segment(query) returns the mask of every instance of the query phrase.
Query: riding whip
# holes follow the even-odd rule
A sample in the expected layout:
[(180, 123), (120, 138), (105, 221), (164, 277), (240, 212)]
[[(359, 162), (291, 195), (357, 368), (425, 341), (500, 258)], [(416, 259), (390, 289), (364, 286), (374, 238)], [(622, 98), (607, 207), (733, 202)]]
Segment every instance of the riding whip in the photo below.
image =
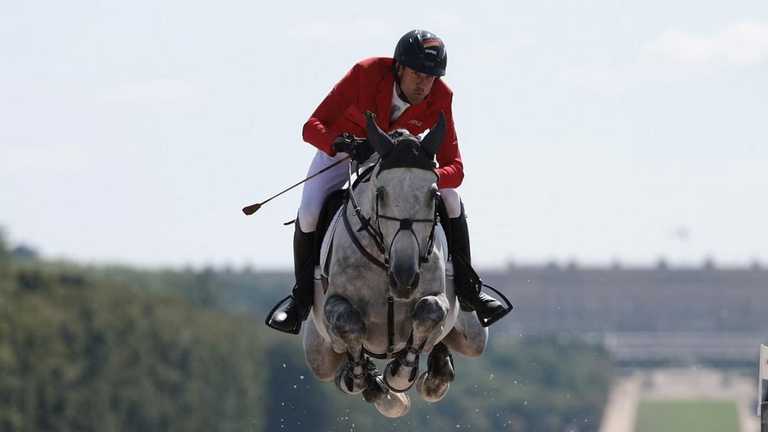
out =
[(351, 158), (352, 157), (348, 155), (342, 159), (335, 162), (329, 166), (313, 174), (301, 181), (291, 186), (261, 202), (244, 207), (242, 210), (245, 215), (251, 215), (257, 211), (265, 204), (275, 198), (317, 176), (341, 163)]

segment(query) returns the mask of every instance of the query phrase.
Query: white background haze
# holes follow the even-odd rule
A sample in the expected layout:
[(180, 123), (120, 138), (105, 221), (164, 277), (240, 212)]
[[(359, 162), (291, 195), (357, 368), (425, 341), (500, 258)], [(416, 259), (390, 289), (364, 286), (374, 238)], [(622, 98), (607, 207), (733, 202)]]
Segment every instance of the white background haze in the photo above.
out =
[(388, 2), (384, 4), (336, 2), (12, 1), (0, 3), (0, 223), (14, 241), (38, 246), (45, 255), (91, 262), (116, 262), (154, 266), (251, 264), (257, 268), (290, 267), (292, 229), (280, 225), (294, 216), (300, 195), (298, 190), (268, 204), (256, 216), (243, 217), (240, 207), (261, 200), (304, 177), (315, 148), (301, 141), (301, 127), (315, 107), (354, 62), (369, 56), (390, 56), (398, 37), (412, 28), (427, 28), (444, 38), (449, 54), (447, 82), (455, 92), (454, 111), (466, 175), (461, 191), (469, 212), (475, 262), (482, 266), (551, 261), (608, 264), (615, 260), (638, 265), (651, 264), (664, 255), (671, 263), (698, 264), (707, 257), (730, 266), (768, 260), (768, 7), (767, 1), (698, 2), (693, 0), (629, 2), (598, 0), (522, 2)]

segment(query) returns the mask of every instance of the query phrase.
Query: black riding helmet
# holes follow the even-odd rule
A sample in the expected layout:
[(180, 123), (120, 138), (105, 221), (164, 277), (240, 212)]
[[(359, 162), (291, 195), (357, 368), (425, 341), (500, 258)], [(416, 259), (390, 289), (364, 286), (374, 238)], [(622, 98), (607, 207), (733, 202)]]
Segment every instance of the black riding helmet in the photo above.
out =
[(408, 67), (418, 72), (439, 77), (444, 76), (447, 64), (447, 53), (443, 42), (439, 37), (432, 33), (424, 30), (412, 30), (401, 37), (395, 48), (394, 59), (397, 63)]

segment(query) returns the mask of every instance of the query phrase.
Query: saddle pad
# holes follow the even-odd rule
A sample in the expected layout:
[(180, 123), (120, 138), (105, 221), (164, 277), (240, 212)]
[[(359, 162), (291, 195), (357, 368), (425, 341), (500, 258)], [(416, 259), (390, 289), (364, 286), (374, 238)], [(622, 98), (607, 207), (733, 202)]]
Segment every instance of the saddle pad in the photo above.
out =
[(336, 212), (333, 217), (323, 238), (320, 250), (320, 256), (319, 269), (321, 275), (327, 278), (329, 274), (326, 274), (326, 265), (330, 255), (332, 240), (341, 218), (341, 212), (346, 208), (342, 205)]

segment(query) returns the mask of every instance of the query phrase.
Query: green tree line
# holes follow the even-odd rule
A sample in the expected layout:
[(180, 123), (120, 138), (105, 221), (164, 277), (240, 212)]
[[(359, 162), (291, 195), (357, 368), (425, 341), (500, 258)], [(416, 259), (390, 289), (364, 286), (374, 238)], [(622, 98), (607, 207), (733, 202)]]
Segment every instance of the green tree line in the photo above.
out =
[(318, 383), (305, 366), (299, 338), (270, 331), (263, 324), (263, 314), (290, 282), (287, 274), (206, 270), (148, 271), (119, 267), (97, 267), (42, 261), (14, 261), (0, 235), (0, 432), (9, 431), (387, 431), (481, 430), (486, 431), (597, 431), (611, 376), (610, 360), (602, 349), (573, 340), (518, 338), (492, 335), (488, 351), (478, 360), (456, 356), (457, 378), (445, 399), (437, 404), (422, 403), (414, 391), (411, 413), (398, 420), (385, 419), (359, 397), (343, 396), (332, 383)]

